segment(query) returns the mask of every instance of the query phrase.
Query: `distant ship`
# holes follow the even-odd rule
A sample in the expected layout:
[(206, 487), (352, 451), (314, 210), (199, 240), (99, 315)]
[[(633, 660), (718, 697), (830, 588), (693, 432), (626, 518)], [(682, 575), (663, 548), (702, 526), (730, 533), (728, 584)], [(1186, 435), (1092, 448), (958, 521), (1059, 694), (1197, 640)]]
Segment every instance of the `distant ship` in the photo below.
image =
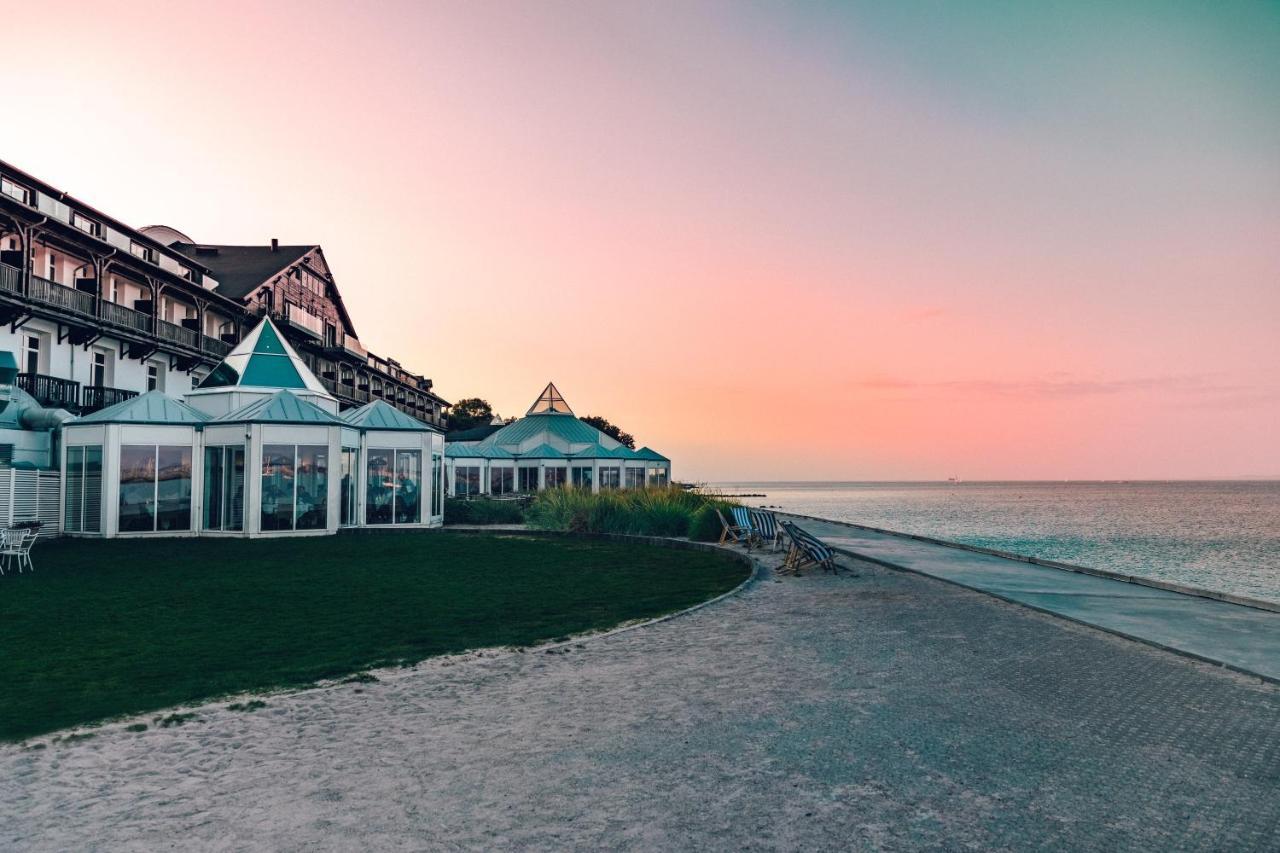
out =
[(962, 479), (956, 476), (947, 478), (949, 483), (954, 483), (958, 484), (963, 482)]

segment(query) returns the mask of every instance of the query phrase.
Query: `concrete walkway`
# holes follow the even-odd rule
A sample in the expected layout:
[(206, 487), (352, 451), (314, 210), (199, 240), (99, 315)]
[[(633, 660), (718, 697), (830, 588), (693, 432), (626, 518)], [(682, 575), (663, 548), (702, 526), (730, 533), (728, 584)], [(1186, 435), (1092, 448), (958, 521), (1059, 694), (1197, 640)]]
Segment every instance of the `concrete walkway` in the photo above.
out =
[(1151, 644), (1280, 683), (1280, 613), (976, 552), (870, 530), (838, 522), (792, 516), (799, 525), (841, 551), (950, 582)]
[(263, 697), (268, 705), (249, 714), (227, 710), (228, 699), (195, 710), (196, 718), (179, 727), (128, 732), (125, 720), (106, 724), (90, 739), (0, 746), (0, 850), (755, 850), (1277, 850), (1280, 840), (1280, 688), (928, 578), (843, 558), (856, 571), (769, 581), (684, 617), (557, 649), (479, 654), (380, 674), (381, 681)]

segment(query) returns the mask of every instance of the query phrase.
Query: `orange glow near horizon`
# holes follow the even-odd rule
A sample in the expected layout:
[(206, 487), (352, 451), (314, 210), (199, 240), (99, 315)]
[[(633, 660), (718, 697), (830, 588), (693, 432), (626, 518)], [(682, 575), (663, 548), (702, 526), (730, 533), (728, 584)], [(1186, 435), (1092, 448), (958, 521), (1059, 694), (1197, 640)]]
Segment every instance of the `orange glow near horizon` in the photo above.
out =
[(927, 14), (856, 3), (821, 10), (735, 4), (414, 3), (128, 4), (106, 8), (52, 3), (6, 9), (8, 91), (16, 98), (0, 131), (0, 157), (132, 225), (168, 224), (205, 243), (321, 243), (364, 344), (432, 377), (445, 398), (485, 396), (502, 415), (520, 415), (551, 379), (579, 415), (601, 414), (671, 458), (677, 479), (1177, 478), (1280, 475), (1280, 122), (1273, 87), (1280, 74), (1280, 11), (1272, 6), (1217, 7), (1219, 17), (1069, 4), (1072, 14), (944, 8)]

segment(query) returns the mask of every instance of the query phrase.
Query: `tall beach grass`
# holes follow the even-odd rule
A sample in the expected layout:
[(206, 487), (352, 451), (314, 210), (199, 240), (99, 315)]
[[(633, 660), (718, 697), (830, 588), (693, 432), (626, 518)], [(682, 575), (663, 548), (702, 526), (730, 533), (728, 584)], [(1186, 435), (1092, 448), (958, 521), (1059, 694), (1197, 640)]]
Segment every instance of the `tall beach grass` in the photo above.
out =
[(589, 532), (678, 537), (687, 537), (701, 541), (713, 541), (719, 538), (722, 528), (714, 510), (726, 511), (735, 503), (713, 496), (669, 486), (670, 488), (593, 492), (571, 488), (553, 489), (539, 492), (525, 513), (526, 523), (536, 529), (578, 532)]

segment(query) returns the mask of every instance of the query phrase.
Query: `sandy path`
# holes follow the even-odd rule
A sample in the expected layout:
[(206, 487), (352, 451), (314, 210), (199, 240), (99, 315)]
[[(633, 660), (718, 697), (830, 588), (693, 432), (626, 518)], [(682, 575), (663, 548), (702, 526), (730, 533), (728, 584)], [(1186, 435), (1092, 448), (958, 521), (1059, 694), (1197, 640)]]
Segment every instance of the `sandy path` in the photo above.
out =
[(269, 707), (249, 714), (209, 705), (196, 723), (134, 734), (113, 723), (89, 740), (35, 750), (0, 746), (0, 849), (201, 849), (748, 848), (852, 849), (926, 847), (1150, 849), (1267, 849), (1280, 839), (1280, 690), (938, 582), (861, 565), (859, 577), (811, 577), (759, 584), (744, 594), (672, 621), (548, 653), (504, 654), (425, 664), (379, 683), (268, 697)]

